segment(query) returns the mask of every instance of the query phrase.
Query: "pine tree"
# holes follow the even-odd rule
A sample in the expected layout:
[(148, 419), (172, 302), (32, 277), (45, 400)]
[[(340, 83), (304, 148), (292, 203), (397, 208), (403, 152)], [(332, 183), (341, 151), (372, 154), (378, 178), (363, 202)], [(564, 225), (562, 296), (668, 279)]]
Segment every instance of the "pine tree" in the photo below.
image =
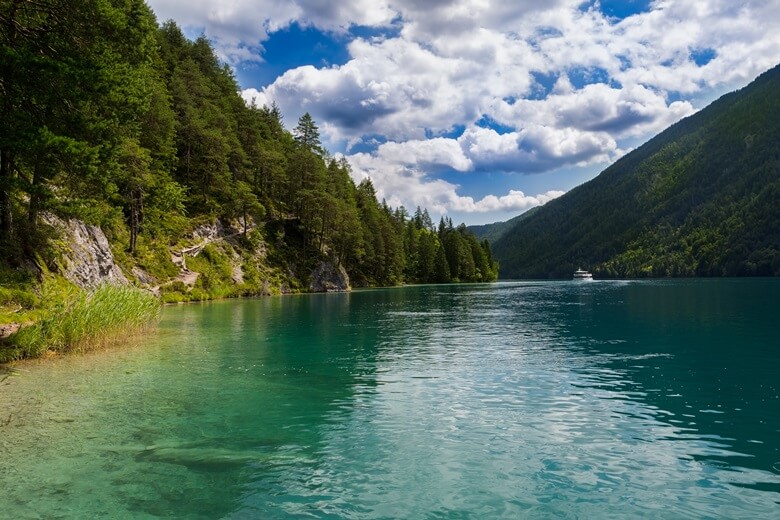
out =
[(319, 131), (311, 115), (307, 112), (299, 118), (298, 124), (293, 131), (295, 137), (295, 141), (302, 147), (311, 152), (321, 155), (323, 152), (321, 145)]
[(437, 248), (434, 266), (433, 280), (437, 283), (448, 283), (451, 281), (451, 277), (449, 267), (444, 249), (440, 243)]
[[(112, 241), (152, 268), (195, 222), (215, 218), (243, 221), (245, 235), (251, 220), (273, 232), (275, 252), (292, 259), (301, 278), (314, 263), (328, 258), (345, 266), (356, 285), (391, 285), (407, 282), (446, 282), (452, 278), (453, 267), (470, 264), (464, 257), (471, 239), (452, 230), (452, 220), (441, 218), (437, 231), (426, 208), (417, 208), (412, 218), (403, 206), (394, 209), (378, 197), (370, 178), (355, 186), (347, 160), (331, 160), (321, 145), (319, 131), (310, 113), (302, 115), (294, 132), (285, 131), (279, 106), (247, 106), (237, 94), (238, 87), (231, 70), (219, 60), (205, 36), (189, 42), (173, 21), (157, 26), (152, 12), (142, 0), (85, 0), (75, 3), (64, 0), (14, 1), (0, 0), (0, 93), (0, 258), (6, 263), (37, 251), (30, 241), (40, 212), (49, 211), (102, 225)], [(475, 241), (470, 254), (472, 277), (483, 277), (492, 262), (489, 250)], [(463, 245), (451, 262), (450, 241)]]

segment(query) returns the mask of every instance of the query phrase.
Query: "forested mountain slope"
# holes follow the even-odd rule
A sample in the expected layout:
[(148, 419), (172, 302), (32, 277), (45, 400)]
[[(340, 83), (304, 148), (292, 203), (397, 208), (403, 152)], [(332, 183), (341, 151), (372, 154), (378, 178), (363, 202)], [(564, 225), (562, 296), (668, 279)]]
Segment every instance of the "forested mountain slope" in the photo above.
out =
[(495, 243), (507, 232), (514, 228), (519, 222), (532, 215), (538, 210), (538, 207), (534, 207), (521, 214), (514, 217), (506, 221), (480, 225), (473, 225), (466, 227), (480, 240), (486, 240), (491, 244)]
[(501, 264), (501, 278), (569, 278), (577, 267), (589, 269), (600, 277), (780, 275), (780, 66), (770, 69), (745, 88), (722, 97), (694, 115), (679, 122), (616, 162), (594, 179), (553, 200), (506, 232), (494, 245), (494, 254)]
[[(58, 265), (58, 248), (67, 247), (50, 224), (52, 217), (98, 226), (108, 238), (115, 257), (131, 282), (159, 288), (173, 300), (267, 293), (269, 284), (280, 290), (309, 290), (309, 277), (322, 261), (346, 269), (354, 285), (389, 285), (418, 282), (493, 281), (498, 274), (487, 244), (450, 223), (437, 229), (424, 209), (413, 213), (381, 203), (369, 178), (355, 184), (346, 160), (336, 160), (321, 147), (318, 126), (308, 113), (301, 117), (292, 132), (287, 130), (277, 106), (246, 106), (231, 70), (219, 61), (205, 36), (190, 42), (172, 20), (159, 25), (144, 0), (42, 0), (38, 2), (4, 2), (0, 14), (0, 281), (27, 289), (36, 282), (19, 274), (20, 268), (33, 266), (38, 278)], [(203, 229), (236, 229), (229, 240), (202, 241)], [(181, 281), (183, 269), (201, 274)], [(11, 297), (4, 293), (0, 295), (0, 307)], [(181, 256), (191, 250), (196, 259)]]

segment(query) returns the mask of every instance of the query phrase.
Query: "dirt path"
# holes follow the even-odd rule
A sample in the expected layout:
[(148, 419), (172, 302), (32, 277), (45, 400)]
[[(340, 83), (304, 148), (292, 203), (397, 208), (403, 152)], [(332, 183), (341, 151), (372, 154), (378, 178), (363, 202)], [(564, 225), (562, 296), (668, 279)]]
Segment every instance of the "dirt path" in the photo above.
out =
[[(200, 273), (190, 270), (186, 264), (186, 256), (195, 257), (209, 244), (235, 237), (244, 233), (241, 231), (229, 235), (207, 238), (195, 245), (176, 251), (171, 251), (171, 260), (180, 270), (179, 274), (172, 280), (152, 288), (152, 292), (159, 293), (160, 287), (168, 285), (176, 281), (180, 281), (185, 284), (188, 288), (192, 288), (196, 283)], [(253, 225), (246, 230), (255, 229)]]

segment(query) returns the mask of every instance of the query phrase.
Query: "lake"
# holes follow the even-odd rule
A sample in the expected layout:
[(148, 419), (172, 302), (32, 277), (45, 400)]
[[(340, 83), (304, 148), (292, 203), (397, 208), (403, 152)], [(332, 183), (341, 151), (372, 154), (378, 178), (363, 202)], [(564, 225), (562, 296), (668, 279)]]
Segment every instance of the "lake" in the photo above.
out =
[(723, 280), (510, 282), (482, 285), (425, 286), (220, 302), (165, 308), (160, 326), (140, 340), (106, 351), (20, 364), (13, 373), (0, 374), (0, 516), (12, 518), (554, 518), (777, 518), (780, 501), (780, 279)]

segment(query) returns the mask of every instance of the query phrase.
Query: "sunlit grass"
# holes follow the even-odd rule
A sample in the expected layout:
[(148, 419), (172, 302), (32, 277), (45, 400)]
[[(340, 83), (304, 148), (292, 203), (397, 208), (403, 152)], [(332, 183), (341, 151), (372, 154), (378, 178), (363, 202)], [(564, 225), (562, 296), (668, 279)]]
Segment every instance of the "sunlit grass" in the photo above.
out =
[(41, 299), (45, 308), (40, 319), (31, 325), (24, 327), (6, 341), (10, 344), (0, 350), (0, 362), (16, 359), (41, 356), (48, 351), (84, 350), (107, 344), (121, 334), (139, 330), (158, 319), (160, 311), (160, 301), (153, 295), (131, 287), (108, 285), (102, 285), (93, 291), (85, 291), (70, 285), (44, 283)]

